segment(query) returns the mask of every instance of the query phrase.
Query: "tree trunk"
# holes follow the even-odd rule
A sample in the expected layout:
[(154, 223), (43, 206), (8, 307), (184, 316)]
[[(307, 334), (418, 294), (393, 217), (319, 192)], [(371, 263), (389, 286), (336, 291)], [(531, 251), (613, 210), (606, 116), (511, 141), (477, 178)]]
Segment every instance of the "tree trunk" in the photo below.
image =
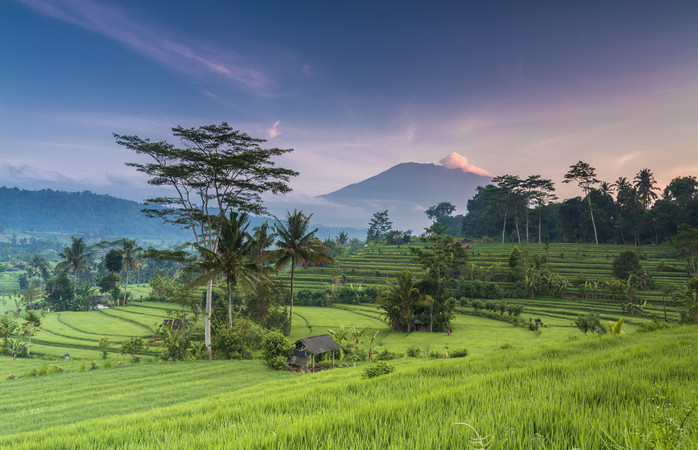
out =
[(127, 303), (127, 291), (129, 276), (128, 266), (127, 265), (125, 277), (124, 297), (124, 302), (123, 302), (126, 307)]
[(288, 336), (291, 337), (292, 335), (292, 318), (293, 314), (294, 292), (294, 276), (295, 262), (295, 258), (292, 258), (291, 263), (291, 281), (290, 285), (291, 293), (291, 297), (289, 317), (289, 331)]
[(227, 319), (227, 327), (228, 329), (232, 329), (232, 301), (231, 288), (231, 284), (229, 279), (227, 279), (227, 297), (228, 302)]
[(529, 215), (528, 206), (526, 209), (526, 242), (529, 243)]
[(505, 209), (504, 219), (503, 223), (502, 236), (502, 244), (504, 243), (506, 226), (507, 214), (507, 210)]
[(598, 245), (599, 244), (595, 222), (593, 214), (593, 210), (591, 202), (590, 196), (591, 195), (587, 194), (587, 198), (590, 209), (590, 213), (594, 232), (595, 239), (595, 243)]
[(542, 234), (541, 215), (540, 209), (539, 208), (538, 219), (538, 234), (539, 244), (543, 243), (542, 242), (541, 234)]
[(517, 240), (519, 244), (521, 244), (521, 240), (519, 231), (518, 220), (518, 216), (516, 216), (515, 219), (515, 227), (517, 236)]
[(211, 335), (211, 326), (212, 304), (212, 288), (213, 280), (211, 279), (207, 281), (206, 300), (206, 309), (204, 317), (205, 325), (205, 345), (207, 350), (208, 356), (208, 360), (212, 360)]

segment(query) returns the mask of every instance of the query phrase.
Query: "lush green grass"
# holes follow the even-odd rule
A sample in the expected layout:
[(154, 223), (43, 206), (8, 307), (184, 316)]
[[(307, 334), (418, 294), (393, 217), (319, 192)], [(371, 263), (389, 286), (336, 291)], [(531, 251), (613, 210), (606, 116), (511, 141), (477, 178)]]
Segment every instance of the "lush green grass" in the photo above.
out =
[[(456, 423), (467, 423), (492, 442), (491, 448), (640, 448), (638, 438), (648, 436), (648, 449), (662, 446), (650, 439), (662, 430), (662, 416), (681, 421), (681, 407), (697, 401), (698, 327), (685, 327), (662, 332), (581, 339), (529, 349), (512, 349), (464, 359), (433, 361), (406, 359), (391, 363), (397, 368), (392, 374), (373, 379), (362, 379), (362, 367), (333, 370), (310, 375), (266, 371), (256, 362), (207, 362), (154, 364), (47, 376), (2, 383), (0, 419), (3, 429), (0, 445), (4, 448), (220, 448), (467, 448), (475, 433)], [(693, 448), (698, 440), (695, 416), (685, 424), (686, 433), (676, 435)], [(666, 401), (656, 403), (657, 393), (666, 396)]]

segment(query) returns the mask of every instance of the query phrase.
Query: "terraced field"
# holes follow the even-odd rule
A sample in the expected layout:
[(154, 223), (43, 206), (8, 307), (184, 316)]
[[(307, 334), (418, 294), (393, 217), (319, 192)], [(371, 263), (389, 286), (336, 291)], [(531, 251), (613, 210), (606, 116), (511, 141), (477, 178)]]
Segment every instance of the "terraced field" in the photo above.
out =
[[(679, 285), (686, 281), (685, 260), (677, 257), (672, 247), (664, 246), (646, 246), (640, 247), (613, 245), (570, 244), (550, 244), (548, 255), (549, 265), (571, 282), (581, 279), (588, 281), (603, 281), (610, 278), (614, 258), (623, 251), (630, 250), (637, 251), (641, 256), (641, 265), (652, 272), (656, 284), (652, 290), (639, 292), (640, 299), (657, 303), (662, 301), (662, 289), (674, 284)], [(334, 265), (296, 270), (296, 289), (322, 290), (334, 279), (338, 281), (366, 286), (385, 287), (400, 272), (406, 268), (419, 274), (422, 268), (412, 261), (408, 246), (394, 246), (383, 245), (375, 247), (372, 251), (364, 249), (355, 254), (338, 259)], [(469, 253), (469, 261), (484, 270), (495, 265), (500, 273), (506, 274), (509, 270), (507, 263), (514, 244), (476, 243)], [(545, 249), (543, 244), (519, 245), (522, 251), (526, 250), (532, 259), (536, 255), (542, 259), (545, 255)], [(281, 275), (282, 279), (288, 279), (290, 273), (286, 272)], [(504, 282), (497, 282), (503, 287), (511, 284)], [(412, 245), (421, 249), (421, 244)]]
[(164, 319), (170, 317), (166, 310), (176, 307), (168, 303), (134, 303), (129, 306), (96, 311), (75, 312), (71, 311), (48, 313), (42, 319), (41, 331), (32, 340), (31, 352), (37, 356), (58, 358), (69, 352), (71, 358), (86, 359), (101, 359), (101, 353), (98, 346), (99, 340), (103, 337), (109, 337), (111, 344), (111, 353), (115, 356), (124, 340), (134, 336), (152, 337)]
[[(145, 364), (14, 380), (2, 383), (0, 402), (0, 448), (301, 448), (467, 448), (475, 445), (479, 435), (491, 449), (592, 448), (694, 448), (698, 438), (698, 422), (694, 415), (685, 419), (684, 408), (695, 407), (698, 357), (698, 327), (684, 327), (655, 333), (589, 338), (526, 349), (513, 349), (462, 359), (432, 361), (409, 358), (391, 362), (394, 372), (376, 379), (364, 379), (362, 366), (305, 374), (270, 371), (256, 361), (236, 361)], [(676, 421), (684, 423), (679, 431), (670, 426)]]

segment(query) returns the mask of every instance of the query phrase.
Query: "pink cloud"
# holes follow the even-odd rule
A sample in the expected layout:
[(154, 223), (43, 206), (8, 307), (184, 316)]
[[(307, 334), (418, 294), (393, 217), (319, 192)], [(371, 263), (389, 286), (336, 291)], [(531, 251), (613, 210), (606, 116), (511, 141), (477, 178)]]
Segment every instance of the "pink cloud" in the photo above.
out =
[(440, 163), (447, 168), (452, 169), (460, 168), (463, 172), (468, 173), (473, 173), (479, 175), (490, 177), (493, 177), (493, 175), (481, 168), (475, 166), (469, 163), (467, 157), (461, 155), (456, 152), (453, 152), (440, 160)]
[(268, 131), (267, 133), (267, 137), (270, 141), (271, 140), (282, 134), (277, 128), (280, 123), (280, 121), (276, 121), (273, 125)]

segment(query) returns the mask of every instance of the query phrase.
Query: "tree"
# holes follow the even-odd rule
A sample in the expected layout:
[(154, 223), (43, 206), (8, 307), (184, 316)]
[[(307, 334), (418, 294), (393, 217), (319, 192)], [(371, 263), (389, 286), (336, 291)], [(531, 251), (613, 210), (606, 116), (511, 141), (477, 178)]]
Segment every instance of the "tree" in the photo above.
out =
[(132, 337), (124, 341), (120, 349), (120, 354), (130, 354), (134, 363), (138, 363), (140, 360), (140, 358), (136, 357), (136, 354), (142, 352), (144, 348), (144, 342), (142, 337), (136, 336), (138, 337)]
[(614, 260), (612, 266), (612, 273), (614, 278), (619, 279), (627, 279), (631, 276), (638, 275), (643, 271), (640, 263), (640, 259), (637, 253), (631, 250), (627, 250), (619, 254)]
[(24, 321), (21, 326), (21, 333), (27, 340), (27, 355), (30, 355), (31, 339), (32, 337), (37, 334), (40, 330), (41, 321), (39, 315), (34, 311), (27, 311), (24, 318)]
[(392, 223), (388, 217), (388, 210), (374, 213), (372, 218), (369, 224), (369, 228), (367, 234), (367, 242), (379, 243), (383, 241), (386, 235), (392, 228)]
[[(502, 240), (502, 244), (504, 241), (506, 230), (506, 222), (509, 211), (514, 211), (517, 234), (518, 236), (518, 220), (516, 212), (521, 208), (524, 202), (523, 196), (520, 193), (522, 181), (518, 176), (505, 174), (494, 178), (491, 180), (499, 185), (498, 186), (501, 190), (501, 202), (499, 206), (503, 211)], [(520, 242), (520, 234), (519, 236), (519, 244)]]
[(586, 338), (588, 332), (590, 331), (594, 333), (598, 332), (600, 329), (600, 318), (598, 312), (592, 312), (586, 315), (580, 315), (575, 321), (575, 325), (583, 332)]
[[(124, 238), (121, 243), (121, 249), (120, 247), (123, 267), (123, 271), (125, 272), (124, 289), (124, 305), (126, 305), (128, 292), (127, 291), (129, 280), (129, 270), (137, 270), (138, 266), (143, 263), (138, 258), (139, 253), (144, 249), (136, 245), (136, 240), (132, 239)], [(119, 306), (118, 299), (117, 300), (117, 306)]]
[(9, 341), (19, 327), (19, 326), (16, 322), (5, 315), (1, 315), (0, 318), (0, 336), (3, 340), (3, 345), (0, 353), (4, 352), (9, 346)]
[[(248, 214), (231, 212), (229, 218), (225, 220), (221, 228), (220, 240), (217, 251), (213, 252), (202, 246), (195, 246), (202, 258), (199, 268), (203, 269), (204, 275), (196, 280), (191, 284), (197, 284), (222, 275), (226, 281), (228, 306), (227, 311), (227, 329), (231, 328), (233, 324), (232, 295), (233, 288), (240, 286), (253, 290), (255, 285), (261, 281), (261, 269), (257, 263), (257, 247), (251, 236), (247, 232), (249, 221)], [(244, 300), (241, 309), (245, 308)]]
[(660, 189), (656, 186), (656, 182), (650, 169), (644, 168), (634, 178), (635, 183), (634, 184), (641, 202), (642, 207), (644, 210), (648, 209), (652, 201), (657, 199), (658, 195), (655, 191)]
[(698, 324), (698, 277), (694, 277), (688, 281), (682, 290), (674, 295), (675, 299), (681, 304), (687, 308), (685, 311), (682, 311), (682, 321), (685, 323)]
[(414, 285), (412, 278), (412, 273), (406, 268), (396, 279), (392, 281), (390, 289), (382, 292), (376, 303), (382, 309), (393, 331), (405, 331), (409, 333), (412, 331), (413, 311), (414, 304), (420, 299), (420, 292)]
[(698, 275), (695, 259), (698, 254), (698, 228), (693, 228), (685, 224), (680, 224), (677, 232), (674, 238), (674, 245), (678, 252), (687, 256), (691, 264), (692, 270), (694, 276)]
[(51, 266), (46, 257), (40, 254), (34, 254), (30, 259), (27, 265), (33, 268), (36, 272), (44, 281), (48, 279), (50, 275)]
[[(191, 229), (196, 244), (216, 253), (221, 232), (222, 220), (233, 210), (258, 214), (266, 212), (261, 202), (261, 194), (268, 192), (275, 194), (290, 192), (288, 182), (297, 172), (275, 166), (274, 158), (289, 153), (293, 149), (264, 149), (259, 145), (266, 140), (253, 138), (246, 134), (232, 129), (226, 122), (219, 125), (202, 126), (198, 128), (184, 128), (179, 126), (172, 129), (174, 136), (181, 139), (184, 148), (178, 148), (166, 142), (154, 142), (134, 136), (114, 135), (118, 143), (140, 155), (150, 156), (152, 163), (127, 163), (149, 177), (148, 184), (172, 187), (177, 194), (172, 197), (159, 197), (146, 200), (148, 205), (160, 205), (162, 208), (148, 208), (144, 211), (150, 216), (159, 217), (170, 223)], [(212, 356), (211, 341), (212, 280), (207, 282), (204, 338), (209, 360)]]
[(580, 160), (579, 162), (571, 166), (569, 171), (564, 177), (563, 183), (569, 183), (576, 180), (580, 188), (581, 187), (588, 202), (595, 239), (596, 244), (599, 243), (598, 238), (591, 200), (589, 195), (594, 185), (600, 182), (596, 177), (595, 168)]
[(295, 267), (299, 265), (331, 263), (335, 261), (327, 254), (328, 250), (315, 235), (318, 229), (309, 231), (309, 225), (312, 214), (307, 216), (301, 211), (296, 210), (287, 213), (285, 224), (278, 219), (275, 228), (278, 239), (275, 245), (277, 249), (268, 252), (264, 259), (275, 261), (275, 270), (280, 270), (290, 265), (291, 274), (290, 289), (289, 336), (292, 336), (292, 324), (294, 293), (294, 287)]
[(122, 251), (115, 248), (111, 248), (107, 253), (104, 258), (104, 263), (105, 267), (110, 273), (115, 274), (121, 271), (123, 267), (123, 262)]
[(58, 255), (65, 260), (56, 266), (56, 271), (64, 272), (68, 270), (72, 270), (74, 275), (73, 286), (73, 298), (75, 297), (75, 293), (77, 286), (77, 273), (86, 270), (93, 253), (88, 251), (87, 247), (82, 237), (79, 238), (71, 237), (72, 241), (71, 246), (65, 248), (63, 253)]
[(338, 236), (336, 240), (337, 244), (341, 246), (344, 246), (348, 244), (349, 238), (348, 234), (344, 231), (341, 231)]
[[(555, 189), (553, 182), (549, 179), (544, 179), (539, 175), (532, 175), (524, 181), (528, 193), (528, 197), (538, 213), (538, 238), (539, 244), (542, 243), (542, 227), (541, 212), (544, 207), (557, 199), (557, 197), (554, 193)], [(528, 239), (528, 218), (527, 220), (527, 241)]]
[(442, 202), (438, 204), (430, 207), (424, 212), (428, 218), (436, 222), (442, 222), (443, 217), (447, 217), (452, 215), (456, 208), (452, 203), (448, 202)]

